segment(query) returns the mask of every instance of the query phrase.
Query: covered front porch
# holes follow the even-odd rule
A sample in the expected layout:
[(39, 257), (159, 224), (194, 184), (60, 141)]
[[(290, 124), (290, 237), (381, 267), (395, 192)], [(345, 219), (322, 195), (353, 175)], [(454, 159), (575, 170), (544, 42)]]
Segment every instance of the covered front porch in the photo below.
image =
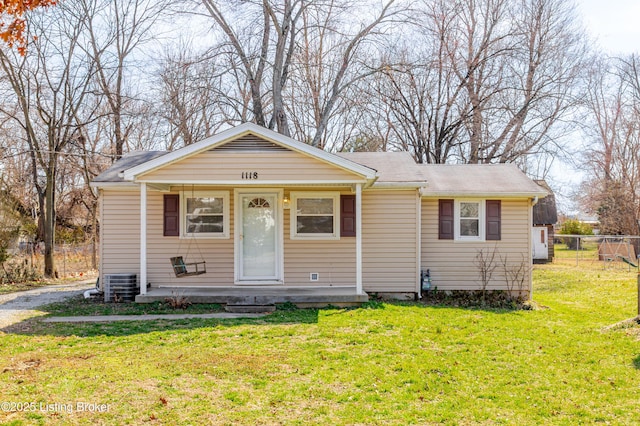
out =
[(339, 306), (356, 306), (369, 300), (369, 296), (365, 292), (358, 293), (356, 286), (299, 287), (253, 286), (229, 286), (225, 287), (159, 287), (147, 289), (146, 293), (136, 296), (135, 300), (139, 303), (151, 303), (165, 300), (172, 297), (186, 297), (190, 303), (217, 303), (225, 305), (252, 305), (263, 306), (287, 303), (292, 303), (299, 307), (323, 307), (328, 305)]

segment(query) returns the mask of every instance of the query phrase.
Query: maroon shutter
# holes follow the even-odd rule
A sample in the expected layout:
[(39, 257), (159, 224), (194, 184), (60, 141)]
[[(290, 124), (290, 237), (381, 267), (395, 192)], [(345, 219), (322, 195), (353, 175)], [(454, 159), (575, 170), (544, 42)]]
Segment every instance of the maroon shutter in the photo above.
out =
[(179, 194), (164, 194), (164, 210), (163, 233), (164, 236), (179, 236)]
[(355, 195), (341, 195), (340, 225), (340, 233), (341, 237), (356, 237), (356, 206)]
[(439, 199), (439, 239), (454, 239), (454, 200), (450, 199)]
[(501, 200), (486, 200), (486, 240), (501, 240)]

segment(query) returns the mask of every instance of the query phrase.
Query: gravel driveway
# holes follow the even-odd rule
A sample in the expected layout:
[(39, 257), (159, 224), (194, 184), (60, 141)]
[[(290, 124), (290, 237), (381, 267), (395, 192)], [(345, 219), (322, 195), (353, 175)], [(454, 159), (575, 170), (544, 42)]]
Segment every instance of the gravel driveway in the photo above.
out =
[(17, 323), (31, 317), (39, 315), (37, 308), (44, 305), (60, 301), (66, 298), (81, 294), (88, 289), (95, 287), (95, 278), (68, 284), (46, 286), (31, 290), (1, 295), (0, 296), (0, 330), (6, 327)]

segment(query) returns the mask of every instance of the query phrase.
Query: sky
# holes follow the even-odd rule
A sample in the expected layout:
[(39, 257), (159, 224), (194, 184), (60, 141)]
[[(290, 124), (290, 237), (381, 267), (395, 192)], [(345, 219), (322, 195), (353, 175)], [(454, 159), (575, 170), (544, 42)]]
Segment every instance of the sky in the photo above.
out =
[(590, 34), (598, 39), (598, 43), (603, 50), (612, 54), (640, 52), (640, 26), (638, 22), (640, 18), (640, 0), (577, 0), (578, 12), (582, 15), (584, 24)]

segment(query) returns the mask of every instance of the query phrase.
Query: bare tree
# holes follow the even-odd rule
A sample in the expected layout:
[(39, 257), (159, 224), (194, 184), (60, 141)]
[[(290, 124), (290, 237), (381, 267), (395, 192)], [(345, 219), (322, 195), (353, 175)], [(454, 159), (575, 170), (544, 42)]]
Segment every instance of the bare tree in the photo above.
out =
[[(287, 87), (294, 73), (301, 89), (303, 82), (311, 96), (310, 104), (314, 127), (306, 130), (304, 137), (297, 135), (299, 139), (308, 140), (313, 146), (323, 147), (323, 137), (340, 97), (352, 85), (372, 72), (371, 67), (363, 68), (356, 64), (366, 40), (373, 36), (378, 28), (391, 21), (400, 11), (393, 8), (394, 0), (390, 0), (372, 14), (370, 6), (351, 1), (325, 0), (314, 2), (305, 2), (301, 0), (287, 0), (283, 2), (261, 1), (257, 0), (231, 4), (214, 0), (202, 0), (207, 12), (222, 32), (243, 73), (237, 75), (248, 81), (253, 119), (257, 124), (274, 129), (285, 135), (291, 135), (291, 128), (287, 102), (294, 102), (292, 91), (287, 99)], [(348, 25), (343, 18), (347, 14), (357, 23)], [(295, 96), (295, 102), (302, 101)]]
[(79, 137), (78, 112), (89, 93), (89, 86), (94, 68), (82, 55), (78, 55), (78, 44), (81, 24), (70, 18), (64, 6), (49, 10), (46, 17), (32, 16), (33, 33), (39, 36), (29, 47), (28, 53), (23, 57), (0, 50), (0, 66), (10, 86), (19, 111), (9, 118), (16, 120), (23, 132), (23, 139), (27, 144), (33, 182), (38, 196), (40, 234), (44, 243), (44, 276), (51, 277), (57, 275), (53, 253), (55, 238), (56, 212), (56, 184), (60, 163), (70, 142)]
[(634, 54), (627, 58), (599, 58), (589, 72), (588, 96), (585, 100), (585, 106), (589, 114), (583, 128), (588, 142), (584, 148), (584, 166), (591, 172), (588, 181), (583, 185), (584, 189), (582, 199), (589, 211), (598, 215), (602, 232), (608, 234), (635, 234), (638, 230), (638, 220), (640, 216), (640, 81), (638, 73), (638, 58)]
[(141, 74), (140, 64), (132, 63), (133, 56), (157, 35), (157, 24), (163, 15), (163, 11), (166, 5), (164, 1), (132, 0), (75, 0), (78, 6), (72, 8), (87, 40), (86, 44), (81, 45), (91, 60), (96, 71), (97, 86), (105, 99), (109, 115), (112, 119), (110, 138), (113, 146), (114, 160), (122, 156), (124, 147), (135, 120), (140, 114), (135, 108), (138, 95), (133, 87), (138, 84), (134, 73)]
[(394, 144), (413, 153), (417, 161), (430, 163), (455, 162), (475, 163), (518, 162), (524, 164), (529, 157), (556, 154), (560, 148), (555, 139), (564, 133), (563, 123), (577, 107), (576, 87), (583, 67), (586, 48), (574, 14), (567, 1), (559, 0), (467, 0), (461, 1), (423, 0), (414, 30), (407, 30), (406, 47), (399, 50), (390, 61), (399, 64), (385, 69), (386, 82), (380, 86), (380, 96), (390, 108)]
[[(160, 94), (163, 100), (160, 112), (168, 127), (167, 149), (172, 150), (181, 146), (189, 145), (215, 133), (222, 126), (228, 123), (242, 118), (243, 112), (235, 111), (229, 111), (224, 101), (232, 90), (225, 93), (229, 83), (224, 77), (228, 69), (216, 62), (219, 57), (205, 55), (201, 56), (193, 52), (193, 48), (183, 43), (177, 49), (166, 49), (159, 76), (160, 84)], [(233, 105), (243, 105), (240, 101)], [(246, 107), (242, 107), (242, 111), (246, 111)]]

